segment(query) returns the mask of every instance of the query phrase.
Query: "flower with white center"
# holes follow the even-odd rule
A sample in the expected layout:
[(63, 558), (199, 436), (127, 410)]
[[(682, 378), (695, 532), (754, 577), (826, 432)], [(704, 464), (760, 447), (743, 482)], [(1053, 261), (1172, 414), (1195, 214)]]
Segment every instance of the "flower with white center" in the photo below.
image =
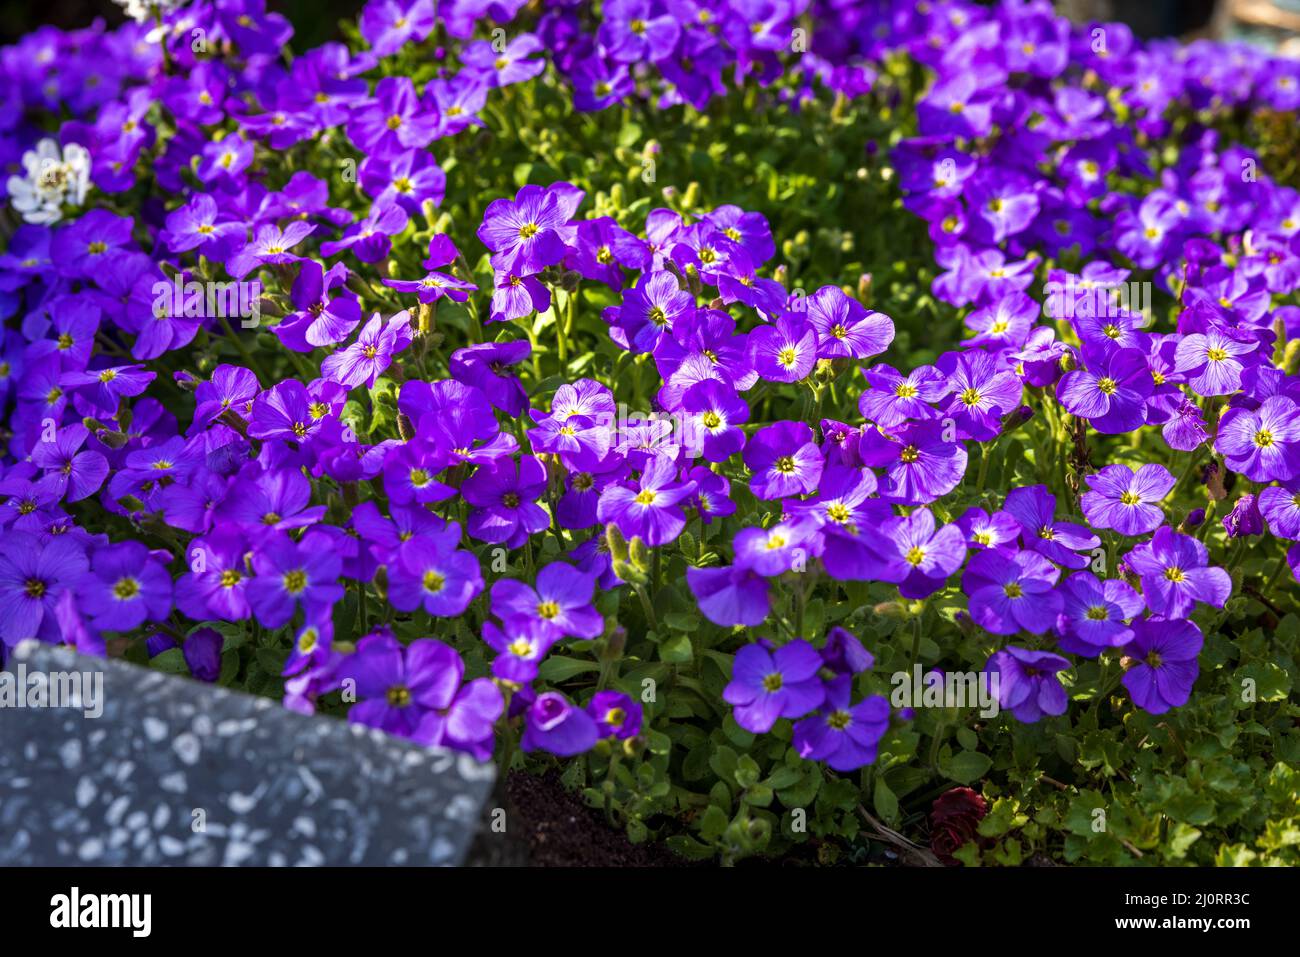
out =
[(38, 143), (36, 149), (25, 152), (22, 160), (25, 176), (12, 175), (6, 184), (13, 208), (29, 223), (47, 225), (58, 222), (62, 218), (64, 204), (79, 206), (84, 202), (89, 182), (90, 156), (85, 148), (77, 144), (69, 144), (61, 150), (56, 140), (47, 137)]

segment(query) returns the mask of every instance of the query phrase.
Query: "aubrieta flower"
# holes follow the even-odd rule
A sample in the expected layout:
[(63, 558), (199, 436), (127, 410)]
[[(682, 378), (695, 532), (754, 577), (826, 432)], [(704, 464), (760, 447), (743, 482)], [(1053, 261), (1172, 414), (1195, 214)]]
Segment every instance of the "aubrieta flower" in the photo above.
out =
[(950, 575), (960, 568), (967, 554), (962, 529), (954, 523), (937, 529), (933, 514), (927, 507), (919, 507), (907, 515), (885, 521), (870, 535), (879, 542), (882, 567), (878, 574), (881, 580), (898, 583), (900, 596), (911, 599), (925, 598), (942, 588)]
[(147, 620), (160, 621), (168, 615), (172, 606), (172, 581), (164, 566), (142, 543), (128, 541), (102, 547), (93, 553), (89, 570), (76, 584), (80, 609), (91, 617), (91, 624), (100, 630), (131, 631)]
[(1222, 568), (1208, 565), (1208, 549), (1198, 539), (1176, 532), (1167, 526), (1161, 526), (1151, 539), (1133, 548), (1123, 559), (1125, 566), (1140, 577), (1145, 601), (1153, 614), (1164, 618), (1179, 619), (1187, 617), (1199, 601), (1222, 609), (1231, 593), (1232, 583), (1228, 572)]
[(360, 333), (356, 342), (327, 356), (321, 363), (321, 374), (351, 389), (363, 383), (368, 388), (374, 387), (375, 379), (389, 367), (394, 354), (403, 350), (411, 344), (410, 314), (402, 311), (386, 321), (376, 312)]
[(869, 358), (885, 351), (893, 340), (895, 331), (892, 320), (884, 314), (867, 309), (837, 286), (824, 286), (806, 300), (805, 304), (807, 317), (818, 337), (818, 358), (847, 357), (857, 359)]
[(1227, 410), (1220, 421), (1214, 448), (1222, 454), (1228, 467), (1256, 482), (1287, 481), (1300, 475), (1300, 404), (1285, 395), (1275, 395), (1265, 399), (1256, 410), (1238, 407)]
[(796, 639), (772, 652), (758, 643), (745, 644), (736, 654), (730, 683), (724, 688), (723, 699), (734, 706), (734, 716), (738, 725), (754, 733), (768, 732), (779, 718), (800, 718), (821, 705), (825, 697), (825, 687), (817, 675), (822, 663), (820, 655), (805, 639)]
[(566, 250), (564, 231), (571, 211), (555, 187), (546, 189), (533, 185), (521, 187), (514, 200), (496, 199), (488, 206), (477, 235), (493, 254), (491, 261), (496, 271), (524, 276), (536, 274), (546, 267), (563, 261)]
[(964, 571), (961, 583), (962, 589), (969, 597), (969, 614), (978, 625), (995, 634), (1008, 635), (1024, 630), (1034, 634), (1042, 634), (1054, 626), (1063, 605), (1062, 595), (1054, 589), (1061, 571), (1036, 552), (1024, 551), (1009, 555), (989, 548), (974, 555)]
[(1153, 390), (1153, 382), (1143, 354), (1136, 349), (1099, 347), (1085, 347), (1084, 354), (1085, 367), (1068, 372), (1060, 379), (1056, 394), (1063, 407), (1072, 414), (1090, 420), (1092, 427), (1105, 434), (1122, 434), (1138, 428), (1146, 422), (1146, 400)]
[(263, 543), (254, 555), (255, 576), (247, 589), (247, 600), (258, 621), (267, 628), (278, 628), (289, 622), (297, 608), (301, 607), (308, 616), (325, 613), (343, 596), (344, 588), (338, 582), (341, 566), (341, 557), (322, 540), (315, 540), (310, 532), (300, 543), (282, 535), (276, 536)]
[(1267, 522), (1270, 531), (1274, 536), (1290, 540), (1300, 540), (1300, 479), (1294, 479), (1279, 486), (1269, 486), (1260, 491), (1258, 498), (1259, 508)]
[(1123, 649), (1124, 656), (1132, 662), (1121, 680), (1137, 705), (1152, 714), (1162, 714), (1187, 702), (1199, 671), (1197, 659), (1203, 644), (1203, 637), (1198, 627), (1191, 621), (1153, 617), (1133, 622), (1133, 640)]
[(754, 473), (749, 485), (756, 497), (766, 500), (784, 498), (813, 491), (819, 482), (824, 466), (823, 456), (814, 441), (811, 427), (803, 422), (781, 421), (757, 431), (745, 446), (743, 454), (744, 463)]
[(30, 637), (53, 642), (59, 634), (54, 608), (62, 593), (75, 585), (88, 567), (84, 547), (71, 536), (54, 537), (44, 544), (33, 534), (10, 530), (0, 541), (0, 641), (9, 648)]
[(1009, 646), (993, 654), (985, 667), (989, 673), (997, 676), (1000, 707), (1010, 709), (1019, 722), (1034, 723), (1044, 717), (1064, 714), (1068, 705), (1068, 697), (1056, 674), (1069, 668), (1071, 662), (1060, 656), (1046, 651), (1035, 651)]
[(535, 588), (514, 579), (500, 579), (491, 588), (491, 611), (504, 621), (528, 620), (535, 622), (540, 632), (560, 637), (595, 638), (603, 632), (605, 624), (603, 617), (591, 604), (595, 585), (595, 577), (564, 562), (553, 562), (538, 572)]
[(467, 526), (470, 535), (482, 541), (493, 543), (503, 543), (510, 548), (519, 547), (530, 535), (543, 530), (550, 524), (550, 516), (536, 503), (547, 488), (546, 468), (537, 458), (527, 454), (516, 461), (509, 457), (503, 457), (478, 467), (461, 488), (461, 494), (472, 507)]
[(290, 251), (315, 230), (315, 225), (299, 220), (294, 220), (283, 231), (273, 224), (266, 224), (258, 228), (254, 239), (226, 261), (226, 270), (234, 279), (242, 279), (259, 266), (290, 263), (304, 258)]
[(761, 378), (771, 381), (787, 383), (800, 381), (809, 375), (818, 360), (818, 336), (813, 324), (798, 313), (785, 313), (772, 325), (760, 326), (749, 335), (749, 357), (754, 369)]
[(1098, 548), (1101, 540), (1086, 527), (1073, 523), (1059, 522), (1054, 517), (1056, 499), (1043, 484), (1013, 489), (1006, 497), (1004, 508), (1020, 523), (1023, 541), (1026, 547), (1041, 554), (1061, 566), (1078, 569), (1085, 568), (1090, 560), (1077, 552)]
[(559, 633), (536, 618), (509, 619), (499, 626), (491, 621), (484, 622), (481, 634), (483, 641), (497, 653), (492, 662), (492, 674), (503, 681), (523, 685), (533, 681), (537, 676), (540, 663), (560, 637)]
[(874, 429), (866, 431), (858, 449), (865, 464), (872, 467), (885, 467), (885, 479), (880, 488), (881, 499), (905, 505), (928, 504), (952, 491), (966, 474), (967, 454), (964, 447), (941, 421), (931, 420), (904, 424), (893, 429), (891, 436)]
[(596, 723), (600, 737), (626, 740), (637, 737), (642, 725), (642, 707), (629, 696), (621, 692), (610, 690), (603, 690), (596, 693), (586, 707), (586, 711)]
[(855, 705), (851, 704), (852, 677), (843, 673), (825, 684), (825, 699), (819, 712), (794, 724), (792, 744), (802, 758), (822, 762), (835, 771), (848, 772), (875, 762), (880, 741), (890, 728), (890, 708), (888, 700), (880, 695), (871, 695)]
[(543, 750), (561, 757), (567, 757), (589, 751), (601, 736), (600, 728), (588, 712), (577, 707), (558, 691), (548, 691), (538, 695), (525, 713), (524, 731), (519, 745), (524, 752)]
[(1176, 479), (1164, 466), (1149, 462), (1135, 471), (1124, 465), (1109, 465), (1084, 478), (1090, 490), (1081, 496), (1081, 506), (1088, 523), (1096, 528), (1112, 529), (1126, 536), (1135, 536), (1154, 531), (1165, 519), (1159, 504), (1175, 486)]
[(616, 483), (610, 485), (601, 493), (597, 512), (600, 523), (614, 523), (626, 537), (640, 537), (652, 548), (674, 541), (685, 527), (686, 519), (681, 503), (695, 491), (694, 483), (679, 481), (676, 467), (668, 457), (651, 455), (635, 487)]
[(770, 612), (771, 600), (767, 580), (752, 569), (737, 564), (720, 567), (705, 567), (687, 566), (686, 571), (687, 582), (701, 612), (710, 622), (725, 627), (740, 625), (753, 627), (762, 623)]
[[(388, 562), (388, 599), (396, 609), (406, 611), (421, 608), (430, 615), (437, 617), (454, 617), (463, 613), (472, 601), (482, 592), (484, 585), (480, 563), (473, 553), (457, 547), (462, 536), (459, 523), (449, 522), (444, 528), (426, 530), (409, 536), (397, 546), (394, 559)], [(428, 514), (421, 509), (416, 514)]]
[(1127, 623), (1138, 616), (1145, 608), (1145, 601), (1127, 582), (1118, 578), (1100, 580), (1089, 571), (1077, 571), (1063, 582), (1060, 589), (1064, 604), (1057, 628), (1063, 637), (1061, 648), (1068, 652), (1092, 656), (1107, 648), (1127, 644), (1132, 638), (1132, 631)]

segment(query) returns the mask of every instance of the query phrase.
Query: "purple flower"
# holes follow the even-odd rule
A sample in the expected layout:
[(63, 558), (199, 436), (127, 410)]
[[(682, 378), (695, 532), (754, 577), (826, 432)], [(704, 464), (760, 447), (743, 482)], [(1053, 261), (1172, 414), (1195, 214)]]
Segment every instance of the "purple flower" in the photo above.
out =
[(86, 498), (101, 487), (109, 471), (108, 462), (101, 453), (91, 450), (79, 451), (89, 436), (89, 431), (79, 422), (58, 428), (52, 441), (42, 441), (31, 451), (32, 464), (48, 471), (40, 483), (56, 498), (72, 502)]
[(839, 626), (834, 626), (828, 632), (826, 642), (821, 651), (824, 665), (837, 674), (852, 675), (869, 670), (874, 666), (874, 657), (853, 634)]
[(750, 409), (730, 385), (714, 379), (706, 379), (688, 387), (682, 397), (682, 410), (687, 416), (692, 433), (687, 445), (692, 450), (698, 449), (699, 453), (710, 462), (724, 462), (745, 446), (745, 437), (739, 425), (749, 420)]
[(56, 537), (43, 544), (35, 535), (9, 530), (0, 541), (0, 638), (4, 645), (11, 647), (26, 639), (57, 640), (59, 633), (55, 615), (56, 604), (62, 592), (76, 583), (88, 567), (82, 545), (70, 536)]
[(1014, 516), (1005, 511), (997, 511), (991, 514), (978, 507), (971, 507), (955, 523), (965, 532), (968, 547), (976, 550), (989, 548), (1011, 553), (1018, 551), (1017, 542), (1021, 532), (1021, 526)]
[(391, 633), (380, 631), (361, 638), (357, 643), (355, 652), (340, 665), (340, 677), (355, 683), (357, 702), (348, 712), (349, 722), (377, 728), (400, 736), (411, 737), (427, 712), (449, 708), (461, 684), (463, 665), (455, 650), (439, 641), (429, 638), (419, 639), (404, 647)]
[(1222, 523), (1228, 538), (1261, 535), (1264, 530), (1264, 521), (1255, 494), (1245, 494), (1240, 497)]
[(525, 726), (520, 745), (523, 751), (543, 750), (561, 757), (570, 757), (590, 750), (601, 736), (597, 723), (587, 712), (575, 706), (561, 692), (549, 691), (538, 695), (525, 714)]
[(825, 696), (825, 689), (817, 674), (822, 664), (821, 656), (806, 640), (798, 638), (772, 652), (758, 643), (745, 645), (736, 653), (731, 681), (723, 690), (723, 699), (735, 707), (734, 716), (738, 725), (754, 733), (768, 732), (779, 718), (800, 718), (821, 705)]
[(272, 330), (287, 348), (300, 352), (310, 352), (313, 348), (333, 345), (344, 340), (361, 321), (361, 307), (356, 294), (346, 288), (348, 270), (342, 263), (336, 264), (327, 271), (316, 260), (304, 260), (291, 290), (291, 300), (297, 311), (287, 316)]
[(246, 594), (250, 576), (245, 560), (245, 544), (242, 535), (230, 527), (218, 527), (209, 535), (192, 539), (186, 552), (191, 572), (180, 578), (175, 584), (175, 600), (177, 608), (184, 614), (196, 620), (217, 619), (235, 621), (246, 619), (251, 614)]
[(738, 533), (732, 543), (736, 566), (751, 569), (766, 577), (773, 577), (789, 571), (802, 571), (817, 542), (819, 523), (807, 518), (781, 522), (769, 528), (745, 528)]
[[(395, 560), (388, 562), (388, 598), (394, 607), (404, 612), (420, 608), (435, 617), (454, 617), (462, 614), (472, 601), (482, 592), (484, 585), (479, 561), (472, 552), (456, 548), (462, 535), (459, 523), (451, 522), (440, 530), (421, 531), (406, 538), (397, 546)], [(428, 515), (423, 509), (418, 509), (416, 515)]]
[(1002, 416), (1018, 408), (1024, 387), (1019, 378), (995, 356), (978, 349), (969, 349), (959, 353), (946, 353), (938, 359), (937, 368), (947, 379), (953, 396), (943, 414), (954, 419), (961, 437), (985, 441), (995, 438), (999, 434)]
[(1125, 465), (1108, 465), (1096, 473), (1084, 477), (1090, 490), (1081, 496), (1081, 506), (1088, 523), (1096, 528), (1112, 529), (1127, 537), (1149, 533), (1164, 522), (1164, 514), (1158, 504), (1174, 487), (1176, 479), (1164, 466), (1149, 462), (1134, 472)]
[(1064, 604), (1057, 628), (1063, 636), (1062, 649), (1074, 653), (1092, 656), (1107, 648), (1124, 645), (1132, 639), (1132, 631), (1126, 623), (1139, 615), (1145, 608), (1144, 599), (1120, 578), (1101, 581), (1089, 571), (1080, 571), (1071, 575), (1061, 586)]
[(1133, 622), (1134, 639), (1124, 650), (1124, 656), (1135, 661), (1121, 680), (1137, 705), (1152, 714), (1162, 714), (1187, 702), (1199, 671), (1197, 659), (1203, 644), (1203, 635), (1193, 622), (1185, 620), (1170, 620), (1154, 617)]
[(338, 582), (342, 560), (335, 550), (324, 546), (309, 533), (301, 542), (295, 542), (286, 536), (273, 537), (263, 544), (255, 554), (253, 564), (256, 576), (247, 587), (247, 598), (254, 615), (266, 628), (278, 628), (288, 623), (297, 607), (301, 605), (308, 616), (325, 613), (343, 596), (344, 588)]
[(1101, 540), (1084, 526), (1054, 520), (1055, 496), (1049, 493), (1043, 484), (1013, 489), (1007, 496), (1004, 507), (1020, 524), (1025, 545), (1059, 565), (1079, 569), (1087, 566), (1089, 560), (1077, 552), (1097, 548)]
[(512, 458), (503, 457), (481, 466), (462, 485), (462, 495), (473, 508), (468, 521), (468, 533), (481, 541), (506, 544), (510, 549), (521, 546), (531, 534), (544, 530), (550, 523), (550, 516), (535, 502), (547, 489), (546, 467), (536, 458), (526, 454), (516, 463)]
[(925, 598), (944, 587), (948, 579), (962, 564), (967, 554), (962, 529), (957, 524), (948, 524), (937, 530), (933, 515), (927, 507), (919, 507), (906, 516), (889, 519), (880, 525), (878, 533), (870, 536), (879, 543), (882, 565), (879, 575), (880, 580), (899, 583), (899, 595), (911, 599)]
[(775, 324), (760, 326), (749, 335), (749, 355), (753, 368), (761, 378), (771, 381), (787, 383), (800, 381), (809, 375), (818, 360), (817, 333), (812, 323), (797, 313), (785, 313)]
[(919, 366), (904, 376), (891, 366), (879, 364), (862, 371), (870, 387), (859, 397), (859, 408), (863, 416), (883, 429), (891, 429), (911, 419), (934, 419), (938, 413), (930, 403), (939, 401), (949, 390), (948, 379), (934, 366)]
[(435, 19), (435, 0), (409, 0), (405, 3), (398, 0), (371, 0), (363, 9), (359, 23), (361, 34), (370, 45), (376, 56), (385, 57), (395, 53), (408, 43), (418, 43), (427, 37), (434, 27)]
[(843, 357), (859, 359), (869, 358), (885, 351), (893, 340), (895, 331), (892, 320), (884, 314), (868, 310), (838, 287), (829, 285), (823, 287), (806, 300), (807, 317), (818, 335), (820, 359)]
[(662, 338), (675, 329), (675, 325), (696, 312), (695, 298), (682, 288), (674, 274), (665, 270), (642, 275), (633, 288), (625, 291), (622, 305), (618, 309), (617, 326), (625, 332), (630, 350), (637, 353), (654, 351)]
[(880, 695), (869, 696), (856, 705), (851, 705), (852, 678), (846, 673), (825, 684), (825, 700), (819, 712), (796, 723), (793, 730), (793, 746), (800, 756), (808, 760), (823, 761), (832, 769), (841, 772), (856, 770), (875, 761), (880, 741), (890, 727), (890, 707), (887, 699)]
[(539, 664), (560, 637), (559, 633), (536, 618), (506, 620), (501, 627), (490, 621), (483, 623), (482, 640), (498, 653), (492, 662), (492, 674), (503, 681), (525, 686), (537, 677)]
[(1260, 510), (1267, 521), (1269, 529), (1275, 537), (1292, 540), (1300, 540), (1300, 480), (1294, 479), (1279, 486), (1270, 486), (1263, 489), (1258, 496)]
[(928, 504), (952, 491), (963, 479), (967, 463), (967, 454), (962, 444), (947, 436), (948, 431), (941, 421), (909, 422), (894, 429), (892, 437), (875, 430), (864, 433), (859, 452), (867, 466), (886, 468), (885, 481), (881, 488), (881, 499), (905, 505)]
[(518, 377), (509, 370), (531, 354), (531, 344), (526, 340), (476, 344), (456, 351), (451, 355), (450, 372), (454, 379), (482, 391), (492, 405), (512, 418), (519, 418), (528, 406), (528, 397)]
[(1079, 417), (1089, 419), (1096, 430), (1104, 434), (1120, 434), (1133, 431), (1146, 422), (1146, 401), (1155, 387), (1143, 353), (1137, 349), (1085, 348), (1084, 355), (1086, 367), (1068, 372), (1061, 378), (1056, 391), (1057, 397), (1066, 410)]
[(624, 693), (611, 690), (603, 690), (597, 692), (587, 706), (586, 711), (596, 723), (601, 738), (632, 739), (640, 732), (642, 723), (642, 710), (640, 704)]
[(767, 501), (812, 492), (818, 485), (824, 466), (822, 455), (814, 441), (811, 427), (803, 422), (779, 421), (756, 432), (744, 448), (743, 459), (746, 466), (754, 473), (749, 485), (756, 497)]
[(1300, 475), (1300, 404), (1283, 395), (1274, 395), (1264, 400), (1256, 410), (1232, 408), (1221, 418), (1215, 445), (1229, 467), (1255, 482), (1288, 481)]
[(552, 562), (538, 573), (535, 588), (514, 579), (499, 579), (491, 589), (491, 611), (503, 620), (525, 619), (535, 621), (543, 633), (550, 632), (557, 638), (566, 636), (587, 639), (597, 638), (604, 630), (604, 619), (591, 603), (595, 585), (595, 577), (563, 562)]
[(687, 582), (700, 610), (709, 621), (724, 627), (739, 625), (753, 627), (762, 623), (769, 613), (771, 602), (767, 580), (751, 569), (734, 565), (710, 568), (689, 566), (685, 569)]
[(514, 200), (498, 199), (489, 204), (477, 234), (492, 253), (491, 263), (496, 270), (524, 276), (536, 274), (546, 267), (563, 261), (566, 250), (564, 231), (569, 219), (569, 210), (555, 187), (545, 188), (528, 184), (519, 190)]
[(377, 377), (389, 367), (394, 354), (403, 350), (411, 343), (410, 314), (404, 311), (392, 317), (385, 323), (378, 312), (374, 314), (353, 344), (326, 357), (321, 364), (322, 375), (351, 389), (364, 383), (367, 388), (372, 388)]
[(1144, 596), (1150, 610), (1156, 615), (1168, 618), (1186, 618), (1198, 600), (1222, 609), (1232, 590), (1231, 578), (1223, 568), (1207, 567), (1208, 553), (1205, 545), (1195, 538), (1175, 532), (1167, 526), (1161, 526), (1151, 540), (1138, 545), (1124, 557), (1124, 564), (1140, 577)]
[(1193, 333), (1185, 336), (1179, 341), (1176, 352), (1176, 368), (1198, 395), (1207, 396), (1227, 395), (1240, 389), (1244, 364), (1238, 357), (1249, 354), (1258, 348), (1258, 342), (1233, 335), (1225, 330), (1211, 328), (1205, 334)]
[(1035, 651), (1009, 646), (990, 657), (985, 670), (997, 676), (1000, 707), (1009, 708), (1018, 720), (1027, 723), (1034, 723), (1045, 715), (1056, 716), (1065, 713), (1068, 703), (1068, 697), (1056, 674), (1070, 667), (1069, 660), (1049, 652)]
[(639, 536), (650, 546), (655, 547), (674, 541), (685, 527), (686, 519), (680, 503), (695, 491), (694, 482), (678, 482), (676, 465), (665, 456), (652, 456), (646, 465), (636, 489), (620, 484), (611, 484), (601, 494), (598, 505), (598, 518), (601, 523), (614, 523), (626, 537)]
[(137, 629), (145, 620), (162, 621), (172, 608), (172, 580), (165, 568), (143, 544), (129, 541), (103, 547), (94, 552), (88, 572), (80, 578), (76, 586), (80, 601), (80, 610), (91, 617), (93, 626), (99, 629), (125, 632)]
[(229, 258), (226, 264), (227, 271), (234, 279), (242, 279), (260, 265), (289, 263), (298, 261), (304, 258), (289, 251), (314, 231), (316, 226), (301, 220), (294, 220), (282, 231), (273, 224), (265, 224), (258, 228), (255, 239)]
[(995, 634), (1010, 635), (1022, 630), (1041, 635), (1054, 626), (1063, 605), (1062, 595), (1053, 589), (1060, 575), (1059, 570), (1043, 557), (1035, 552), (1019, 552), (1011, 556), (989, 549), (977, 553), (970, 561), (962, 577), (961, 587), (969, 597), (969, 614), (978, 625)]

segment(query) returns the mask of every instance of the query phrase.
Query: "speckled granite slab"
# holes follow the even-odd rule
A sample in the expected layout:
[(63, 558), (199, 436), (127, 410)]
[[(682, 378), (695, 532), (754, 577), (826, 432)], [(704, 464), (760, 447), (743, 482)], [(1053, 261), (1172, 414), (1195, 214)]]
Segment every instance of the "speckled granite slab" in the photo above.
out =
[[(81, 695), (60, 695), (62, 707), (31, 707), (33, 696), (0, 705), (0, 865), (452, 865), (461, 863), (480, 823), (495, 769), (453, 752), (429, 749), (335, 719), (298, 715), (274, 702), (120, 662), (77, 655), (65, 648), (25, 643), (6, 666), (12, 674), (23, 670), (28, 688), (56, 673), (89, 675)], [(102, 695), (94, 700), (94, 674), (102, 672)], [(0, 675), (13, 691), (16, 677)]]

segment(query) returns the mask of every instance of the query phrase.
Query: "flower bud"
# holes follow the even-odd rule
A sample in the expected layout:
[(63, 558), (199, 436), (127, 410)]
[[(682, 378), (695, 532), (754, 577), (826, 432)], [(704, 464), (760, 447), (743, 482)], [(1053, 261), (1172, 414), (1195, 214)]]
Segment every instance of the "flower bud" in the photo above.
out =
[(1223, 518), (1222, 523), (1228, 537), (1235, 538), (1262, 534), (1264, 530), (1263, 517), (1258, 507), (1256, 496), (1252, 494), (1246, 494), (1239, 498), (1228, 515)]
[(611, 523), (606, 526), (606, 540), (609, 552), (613, 561), (626, 563), (629, 559), (629, 553), (627, 543), (617, 525)]
[(634, 536), (629, 543), (629, 552), (632, 563), (642, 570), (648, 570), (651, 566), (651, 555), (649, 550), (642, 539), (638, 536)]

